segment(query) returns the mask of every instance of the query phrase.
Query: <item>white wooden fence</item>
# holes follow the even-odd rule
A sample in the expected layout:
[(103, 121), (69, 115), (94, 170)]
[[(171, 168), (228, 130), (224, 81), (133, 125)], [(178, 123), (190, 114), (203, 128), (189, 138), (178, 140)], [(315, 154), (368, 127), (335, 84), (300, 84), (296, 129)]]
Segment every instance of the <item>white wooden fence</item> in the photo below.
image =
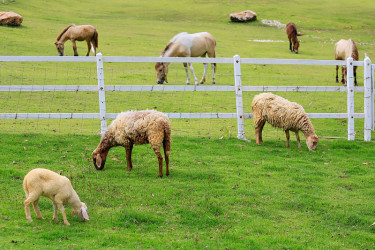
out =
[[(23, 56), (0, 56), (0, 62), (96, 62), (97, 66), (97, 76), (98, 86), (80, 85), (0, 85), (0, 92), (11, 91), (98, 91), (99, 95), (99, 113), (0, 113), (0, 119), (100, 119), (101, 123), (101, 133), (103, 134), (107, 128), (107, 119), (115, 118), (117, 114), (106, 112), (105, 91), (227, 91), (236, 93), (236, 113), (166, 113), (169, 118), (237, 118), (238, 139), (246, 139), (244, 129), (244, 119), (253, 117), (251, 113), (244, 113), (242, 94), (245, 91), (255, 91), (259, 92), (268, 91), (307, 91), (330, 92), (347, 92), (347, 113), (308, 113), (310, 118), (348, 118), (348, 140), (355, 140), (354, 123), (354, 119), (361, 118), (365, 120), (364, 127), (364, 141), (371, 141), (371, 130), (374, 130), (374, 74), (375, 64), (371, 65), (371, 60), (367, 57), (362, 61), (354, 61), (350, 58), (346, 61), (324, 60), (267, 59), (241, 58), (237, 55), (232, 58), (190, 58), (146, 57), (103, 57), (100, 53), (95, 57)], [(106, 86), (104, 83), (104, 62), (142, 63), (149, 62), (171, 62), (212, 63), (225, 63), (234, 65), (234, 86), (182, 85), (118, 85)], [(296, 65), (346, 65), (348, 69), (347, 72), (347, 87), (339, 86), (263, 86), (242, 86), (241, 79), (241, 64)], [(363, 66), (364, 70), (364, 87), (354, 87), (353, 74), (353, 66)], [(354, 113), (354, 91), (359, 92), (364, 92), (364, 113)]]

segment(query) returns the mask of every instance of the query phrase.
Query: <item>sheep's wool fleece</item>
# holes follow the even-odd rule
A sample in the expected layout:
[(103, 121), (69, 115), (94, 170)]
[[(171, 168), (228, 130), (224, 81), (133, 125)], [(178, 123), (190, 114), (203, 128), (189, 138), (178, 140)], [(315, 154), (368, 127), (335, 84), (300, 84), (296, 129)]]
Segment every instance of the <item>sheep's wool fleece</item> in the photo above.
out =
[(314, 128), (302, 106), (297, 103), (289, 101), (279, 96), (275, 95), (271, 93), (263, 93), (254, 97), (252, 103), (252, 107), (254, 118), (255, 125), (263, 120), (265, 120), (273, 126), (281, 128), (285, 131), (286, 130), (290, 130), (295, 132), (301, 130), (304, 132), (314, 132)]
[(165, 132), (170, 133), (170, 122), (167, 116), (160, 112), (153, 110), (145, 110), (143, 111), (131, 111), (120, 113), (117, 117), (111, 124), (108, 128), (108, 132), (113, 136), (117, 144), (122, 145), (126, 145), (129, 140), (136, 144), (141, 144), (157, 142), (162, 142), (164, 137)]

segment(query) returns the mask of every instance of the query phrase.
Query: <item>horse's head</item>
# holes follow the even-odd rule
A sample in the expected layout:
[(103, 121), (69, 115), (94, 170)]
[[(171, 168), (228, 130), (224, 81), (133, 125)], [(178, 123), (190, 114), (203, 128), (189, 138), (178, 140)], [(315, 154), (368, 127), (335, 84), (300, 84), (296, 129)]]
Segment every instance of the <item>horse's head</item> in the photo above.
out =
[(299, 42), (299, 41), (297, 38), (293, 45), (293, 50), (295, 54), (298, 54)]
[(167, 79), (168, 67), (168, 63), (163, 63), (157, 62), (155, 65), (155, 69), (157, 73), (157, 83), (159, 84), (163, 84), (164, 82), (168, 83)]
[(64, 54), (64, 44), (60, 42), (56, 42), (54, 43), (60, 56), (63, 56)]

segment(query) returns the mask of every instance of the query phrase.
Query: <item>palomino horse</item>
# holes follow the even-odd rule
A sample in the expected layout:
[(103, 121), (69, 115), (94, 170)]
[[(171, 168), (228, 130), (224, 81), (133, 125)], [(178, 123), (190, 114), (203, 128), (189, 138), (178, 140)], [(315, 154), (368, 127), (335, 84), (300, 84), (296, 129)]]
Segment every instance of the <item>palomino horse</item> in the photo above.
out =
[[(358, 61), (359, 58), (357, 46), (355, 42), (351, 39), (346, 40), (342, 39), (336, 43), (335, 46), (335, 60), (345, 60), (350, 57), (352, 57), (354, 61)], [(347, 82), (346, 75), (347, 77), (347, 70), (346, 66), (342, 66), (342, 81), (341, 79), (342, 84), (346, 86)], [(355, 85), (358, 86), (356, 78), (356, 74), (357, 66), (354, 66), (354, 71)], [(336, 83), (338, 83), (338, 70), (339, 66), (337, 64), (336, 66)]]
[[(302, 36), (303, 34), (297, 32), (297, 29), (295, 24), (293, 23), (288, 23), (286, 27), (286, 33), (288, 37), (289, 41), (289, 47), (290, 51), (295, 53), (298, 54), (299, 42), (297, 36)], [(292, 49), (292, 45), (293, 43), (293, 47)]]
[[(58, 51), (60, 56), (64, 56), (64, 44), (67, 40), (71, 40), (72, 44), (73, 44), (74, 56), (78, 56), (77, 48), (76, 45), (75, 41), (84, 41), (84, 39), (87, 43), (88, 49), (86, 56), (89, 56), (90, 49), (92, 46), (93, 52), (96, 56), (96, 50), (98, 47), (98, 33), (96, 29), (92, 26), (90, 25), (83, 25), (77, 26), (73, 24), (67, 27), (58, 35), (57, 39), (58, 40), (54, 43)], [(90, 47), (90, 43), (92, 44)]]
[[(204, 57), (208, 54), (208, 57), (215, 58), (215, 54), (216, 40), (212, 35), (206, 32), (197, 33), (193, 34), (189, 34), (186, 32), (182, 32), (173, 37), (168, 44), (162, 53), (160, 57)], [(155, 69), (157, 72), (157, 84), (163, 84), (164, 81), (167, 82), (167, 78), (168, 68), (169, 63), (163, 63), (157, 62), (155, 65)], [(202, 84), (206, 81), (206, 77), (208, 65), (205, 62), (204, 67), (204, 73), (202, 78), (200, 84)], [(216, 63), (212, 63), (211, 66), (212, 70), (213, 84), (215, 84)], [(187, 79), (186, 84), (190, 84), (190, 78), (187, 63), (183, 63), (187, 75)], [(189, 65), (191, 72), (194, 77), (196, 86), (198, 84), (198, 80), (194, 72), (193, 66), (190, 62)]]

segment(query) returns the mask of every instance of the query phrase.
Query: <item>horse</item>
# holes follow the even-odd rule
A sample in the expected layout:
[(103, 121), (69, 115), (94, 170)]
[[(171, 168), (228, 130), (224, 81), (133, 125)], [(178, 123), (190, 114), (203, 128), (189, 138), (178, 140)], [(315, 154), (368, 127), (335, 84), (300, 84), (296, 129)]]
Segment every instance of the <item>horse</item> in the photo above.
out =
[[(351, 39), (346, 40), (342, 39), (336, 43), (335, 46), (335, 60), (346, 60), (348, 57), (352, 57), (354, 61), (358, 61), (359, 60), (359, 56), (357, 46), (355, 42)], [(342, 79), (341, 81), (344, 86), (348, 85), (347, 84), (347, 68), (346, 66), (342, 66)], [(355, 86), (358, 86), (356, 78), (356, 74), (357, 66), (354, 66), (354, 70)], [(338, 71), (339, 67), (340, 66), (336, 65), (336, 83), (338, 83)]]
[[(86, 56), (89, 56), (90, 48), (92, 49), (94, 54), (96, 55), (96, 50), (98, 47), (98, 33), (96, 29), (92, 26), (90, 25), (83, 25), (77, 26), (73, 24), (72, 24), (63, 29), (63, 30), (58, 36), (55, 43), (54, 43), (57, 49), (60, 56), (64, 56), (64, 44), (67, 40), (71, 40), (72, 44), (73, 44), (74, 56), (78, 56), (77, 47), (75, 41), (84, 41), (84, 39), (87, 43), (88, 49)], [(90, 45), (91, 42), (91, 47)]]
[[(207, 55), (211, 58), (215, 58), (215, 54), (216, 40), (212, 35), (206, 32), (197, 33), (193, 34), (189, 34), (185, 31), (174, 36), (167, 45), (162, 53), (160, 57), (204, 57)], [(168, 83), (167, 79), (168, 67), (169, 63), (163, 63), (157, 62), (155, 65), (155, 69), (157, 73), (157, 83), (159, 84)], [(206, 80), (207, 69), (208, 67), (207, 63), (204, 63), (204, 73), (202, 78), (199, 84), (203, 84)], [(211, 63), (212, 72), (213, 84), (215, 84), (216, 63)], [(190, 84), (190, 78), (187, 63), (183, 63), (186, 72), (187, 78), (186, 84)], [(195, 85), (198, 85), (198, 80), (194, 72), (193, 66), (189, 62), (189, 67), (193, 76), (195, 80)]]
[[(297, 32), (297, 29), (295, 24), (291, 22), (286, 25), (286, 33), (288, 37), (289, 41), (289, 47), (290, 51), (296, 53), (294, 54), (298, 54), (299, 42), (297, 36), (302, 36), (303, 34)], [(292, 45), (293, 43), (293, 47), (292, 49)]]

